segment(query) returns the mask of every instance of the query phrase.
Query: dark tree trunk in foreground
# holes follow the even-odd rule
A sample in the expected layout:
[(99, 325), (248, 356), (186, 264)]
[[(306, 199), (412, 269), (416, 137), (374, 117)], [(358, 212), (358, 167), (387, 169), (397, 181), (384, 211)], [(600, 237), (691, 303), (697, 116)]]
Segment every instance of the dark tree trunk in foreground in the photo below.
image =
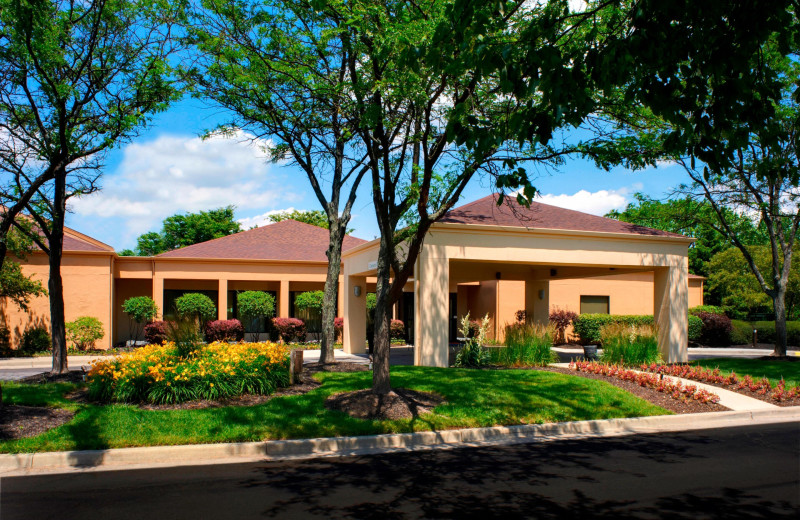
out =
[(52, 227), (47, 234), (49, 254), (49, 266), (50, 270), (48, 287), (50, 298), (51, 327), (52, 343), (52, 373), (59, 374), (68, 372), (67, 349), (65, 331), (65, 315), (63, 291), (63, 283), (61, 273), (62, 254), (64, 231), (64, 222), (66, 207), (66, 173), (62, 173), (56, 177), (53, 205), (53, 214)]
[(788, 341), (787, 334), (786, 317), (785, 294), (785, 290), (782, 285), (779, 290), (774, 292), (773, 301), (775, 316), (775, 343), (773, 356), (787, 356), (787, 345)]
[(382, 234), (380, 244), (377, 270), (376, 303), (373, 322), (374, 328), (374, 340), (372, 352), (373, 360), (373, 394), (384, 395), (391, 391), (390, 376), (390, 356), (391, 348), (390, 331), (391, 309), (392, 302), (390, 298), (391, 283), (390, 278), (391, 271), (389, 262), (385, 259), (392, 253), (385, 250), (391, 247), (392, 237)]
[(341, 259), (343, 243), (346, 225), (330, 225), (329, 232), (329, 246), (326, 254), (328, 258), (328, 267), (324, 291), (324, 297), (322, 311), (322, 336), (320, 358), (320, 363), (335, 363), (334, 348), (336, 337), (334, 322), (336, 315), (339, 286), (339, 278), (341, 270)]

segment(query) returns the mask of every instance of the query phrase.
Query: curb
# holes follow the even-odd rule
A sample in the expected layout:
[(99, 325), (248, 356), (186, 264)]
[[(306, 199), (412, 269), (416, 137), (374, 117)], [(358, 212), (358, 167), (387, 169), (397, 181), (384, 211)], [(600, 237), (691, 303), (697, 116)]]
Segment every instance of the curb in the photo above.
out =
[(206, 463), (234, 463), (339, 456), (406, 451), (553, 441), (566, 439), (608, 437), (650, 433), (687, 431), (726, 427), (788, 422), (800, 422), (800, 407), (785, 407), (776, 409), (703, 413), (694, 414), (493, 427), (380, 435), (234, 443), (146, 447), (83, 451), (12, 454), (0, 454), (0, 475), (11, 476), (43, 471), (57, 473), (94, 469), (110, 470), (133, 469), (167, 465), (172, 466), (195, 465)]

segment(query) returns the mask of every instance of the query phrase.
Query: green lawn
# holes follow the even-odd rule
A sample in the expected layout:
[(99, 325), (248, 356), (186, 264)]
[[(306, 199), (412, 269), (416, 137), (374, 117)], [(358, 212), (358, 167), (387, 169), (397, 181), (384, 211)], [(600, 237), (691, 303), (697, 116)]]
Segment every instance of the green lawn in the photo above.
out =
[(691, 363), (713, 369), (718, 367), (721, 372), (728, 373), (733, 371), (739, 376), (749, 375), (754, 378), (768, 377), (774, 385), (783, 377), (786, 381), (787, 386), (793, 386), (800, 385), (800, 362), (773, 361), (765, 360), (733, 358), (716, 358), (712, 359), (703, 359), (694, 361)]
[(130, 405), (78, 405), (64, 398), (63, 394), (75, 387), (67, 384), (34, 385), (6, 384), (2, 390), (5, 403), (56, 406), (77, 410), (77, 415), (71, 422), (33, 438), (0, 443), (0, 452), (19, 452), (117, 448), (135, 446), (247, 441), (450, 429), (454, 428), (659, 415), (670, 413), (607, 383), (558, 373), (528, 370), (499, 370), (441, 369), (425, 367), (392, 367), (393, 386), (440, 393), (448, 401), (430, 413), (411, 420), (385, 421), (360, 420), (323, 408), (324, 399), (331, 394), (366, 388), (371, 385), (371, 372), (318, 374), (323, 386), (303, 395), (278, 397), (262, 405), (196, 410), (146, 411)]

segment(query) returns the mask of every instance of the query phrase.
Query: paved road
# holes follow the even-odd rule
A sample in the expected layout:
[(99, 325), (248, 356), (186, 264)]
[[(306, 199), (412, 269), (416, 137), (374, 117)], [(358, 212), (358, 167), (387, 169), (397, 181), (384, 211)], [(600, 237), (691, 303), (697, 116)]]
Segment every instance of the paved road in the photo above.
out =
[(421, 518), (583, 518), (620, 519), (645, 518), (694, 519), (704, 518), (735, 519), (746, 518), (795, 519), (800, 503), (800, 423), (709, 430), (677, 434), (660, 434), (549, 443), (390, 454), (331, 459), (109, 472), (95, 472), (3, 478), (0, 482), (0, 516), (4, 520), (23, 518), (47, 519), (140, 518), (188, 519), (233, 518), (362, 518), (383, 520)]

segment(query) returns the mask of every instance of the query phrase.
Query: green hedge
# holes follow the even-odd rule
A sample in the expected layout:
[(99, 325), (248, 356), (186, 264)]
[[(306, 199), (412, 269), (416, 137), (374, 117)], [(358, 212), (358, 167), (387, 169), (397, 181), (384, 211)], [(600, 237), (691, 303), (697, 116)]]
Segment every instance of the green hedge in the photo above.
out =
[(615, 323), (621, 323), (627, 325), (654, 325), (654, 319), (652, 315), (620, 315), (598, 314), (580, 314), (573, 322), (573, 330), (582, 344), (598, 344), (601, 342), (600, 335), (600, 329), (605, 325)]
[(740, 320), (732, 320), (732, 327), (730, 344), (734, 345), (749, 344), (752, 342), (752, 336), (753, 326), (748, 322)]
[(706, 312), (714, 314), (726, 315), (725, 311), (722, 307), (711, 305), (699, 305), (701, 306), (696, 306), (689, 309), (689, 315), (696, 315), (701, 312)]
[[(580, 344), (601, 344), (600, 329), (605, 325), (615, 323), (621, 323), (627, 325), (654, 325), (654, 319), (652, 315), (619, 315), (597, 314), (580, 314), (573, 322), (573, 331), (579, 338)], [(689, 341), (698, 341), (702, 335), (703, 323), (701, 319), (693, 315), (688, 315), (688, 337)]]
[[(758, 342), (771, 344), (775, 342), (775, 325), (774, 321), (768, 321), (748, 322), (740, 320), (732, 320), (733, 329), (731, 333), (731, 345), (749, 344), (752, 343), (752, 334), (754, 327), (758, 332)], [(787, 343), (791, 346), (800, 346), (800, 321), (787, 321)]]

